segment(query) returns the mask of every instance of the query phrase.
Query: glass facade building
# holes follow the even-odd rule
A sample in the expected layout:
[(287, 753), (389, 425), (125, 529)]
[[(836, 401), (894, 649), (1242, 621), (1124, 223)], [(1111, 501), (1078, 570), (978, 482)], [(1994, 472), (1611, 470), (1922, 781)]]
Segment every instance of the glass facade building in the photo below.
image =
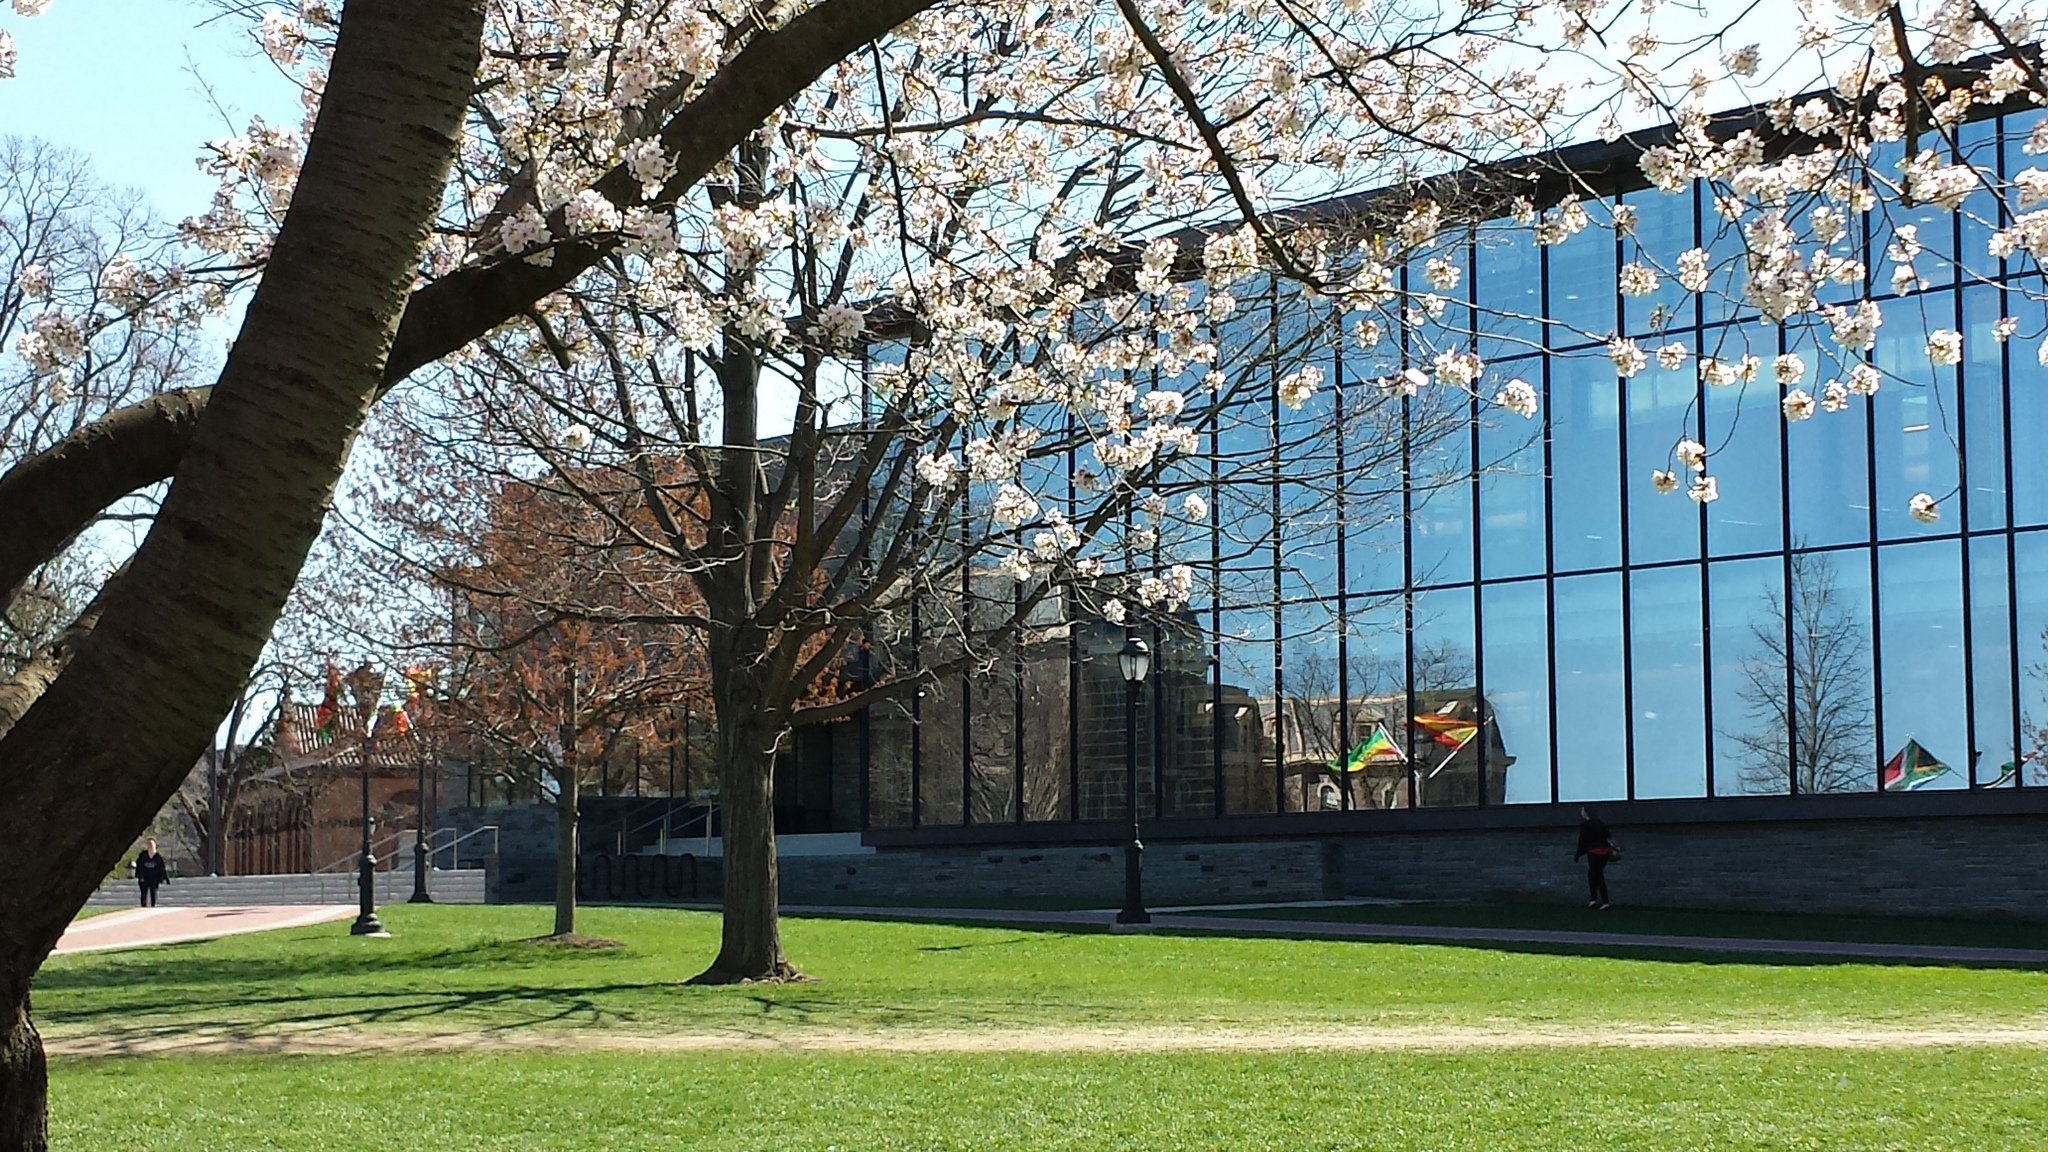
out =
[[(1645, 257), (1664, 269), (1694, 246), (1725, 254), (1741, 242), (1703, 194), (1625, 188), (1586, 204), (1596, 225), (1547, 247), (1508, 220), (1444, 236), (1434, 254), (1458, 267), (1440, 322), (1473, 328), (1491, 379), (1523, 378), (1541, 390), (1540, 412), (1527, 422), (1473, 398), (1389, 397), (1370, 384), (1418, 354), (1393, 338), (1365, 352), (1352, 341), (1305, 342), (1332, 384), (1299, 410), (1259, 406), (1208, 439), (1216, 460), (1201, 597), (1178, 615), (1146, 624), (1157, 657), (1139, 718), (1139, 812), (1162, 821), (1338, 811), (1863, 792), (1890, 795), (1911, 812), (1910, 791), (2041, 788), (2048, 712), (2048, 477), (2027, 446), (2048, 443), (2048, 375), (2030, 343), (1993, 338), (1999, 319), (2031, 309), (2017, 282), (2038, 273), (1985, 256), (1988, 227), (2013, 211), (1981, 191), (1958, 212), (1888, 202), (1852, 224), (1851, 246), (1886, 313), (1871, 359), (1886, 375), (1876, 395), (1798, 422), (1782, 419), (1770, 358), (1795, 351), (1826, 380), (1834, 348), (1818, 315), (1760, 324), (1731, 283), (1688, 295), (1668, 278), (1649, 295), (1623, 296), (1618, 269)], [(1115, 668), (1121, 630), (1052, 613), (1006, 657), (830, 733), (833, 761), (859, 761), (865, 827), (879, 830), (1117, 819), (1123, 815), (1124, 688)], [(1259, 347), (1301, 302), (1272, 287), (1240, 293), (1242, 330), (1218, 326), (1225, 371), (1277, 371)], [(1978, 119), (1957, 130), (1969, 160), (2007, 175), (2035, 163), (2019, 151), (2041, 112)], [(1681, 436), (1709, 446), (1721, 497), (1704, 505), (1650, 486)], [(1609, 333), (1687, 349), (1685, 365), (1621, 378), (1602, 351)], [(1918, 226), (1921, 288), (1893, 296), (1883, 255), (1898, 224)], [(1753, 381), (1715, 388), (1701, 381), (1696, 358), (1747, 354), (1767, 364)], [(1936, 367), (1924, 345), (1938, 327), (1963, 334), (1962, 363)], [(1916, 520), (1907, 503), (1921, 491), (1942, 497), (1938, 521)], [(1630, 233), (1604, 226), (1619, 205), (1636, 213)], [(1822, 302), (1862, 298), (1853, 284), (1824, 289)], [(1425, 293), (1420, 259), (1403, 274)], [(1263, 468), (1248, 484), (1230, 462)]]

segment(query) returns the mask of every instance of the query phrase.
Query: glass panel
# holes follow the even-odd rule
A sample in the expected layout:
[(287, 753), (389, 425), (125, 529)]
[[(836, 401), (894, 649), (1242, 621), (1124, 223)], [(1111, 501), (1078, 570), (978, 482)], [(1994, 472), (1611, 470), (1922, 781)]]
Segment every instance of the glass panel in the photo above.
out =
[[(1543, 418), (1526, 419), (1494, 406), (1485, 410), (1479, 432), (1479, 454), (1482, 575), (1489, 578), (1540, 574), (1545, 564)], [(1519, 377), (1540, 387), (1542, 362), (1523, 359), (1498, 366), (1503, 379)]]
[(1411, 651), (1413, 719), (1407, 734), (1417, 806), (1473, 805), (1480, 802), (1479, 769), (1481, 728), (1475, 692), (1472, 588), (1463, 587), (1418, 594), (1415, 599), (1414, 631)]
[(1363, 384), (1347, 388), (1345, 500), (1346, 588), (1352, 592), (1399, 590), (1404, 583), (1403, 444), (1406, 432), (1401, 403), (1374, 386)]
[(962, 684), (957, 678), (937, 681), (920, 690), (916, 720), (918, 731), (918, 767), (919, 823), (923, 825), (956, 825), (962, 821), (965, 732), (962, 707)]
[(1688, 797), (1706, 795), (1705, 717), (1701, 595), (1702, 575), (1698, 567), (1689, 565), (1631, 572), (1632, 686), (1635, 794), (1639, 798)]
[(1542, 580), (1483, 586), (1481, 590), (1484, 627), (1485, 694), (1499, 751), (1489, 743), (1488, 777), (1504, 776), (1503, 799), (1509, 803), (1542, 803), (1551, 801), (1550, 719), (1545, 591)]
[(1343, 691), (1335, 603), (1289, 604), (1283, 614), (1284, 637), (1279, 744), (1283, 758), (1285, 803), (1289, 811), (1345, 810), (1353, 805), (1342, 792), (1344, 755), (1348, 748), (1344, 726), (1348, 702)]
[[(1874, 787), (1874, 742), (1868, 551), (1861, 550), (1793, 555), (1791, 562), (1792, 720), (1798, 791), (1802, 793), (1868, 791)], [(1952, 576), (1951, 597), (1957, 595)]]
[(2003, 376), (2006, 345), (1995, 339), (1993, 330), (2001, 315), (2000, 293), (1996, 287), (1976, 286), (1964, 290), (1964, 342), (1963, 379), (1966, 433), (1967, 519), (1970, 530), (2004, 527), (2006, 511), (2006, 429)]
[(1883, 705), (1884, 788), (1895, 791), (1967, 787), (1971, 749), (1968, 739), (1959, 546), (1952, 540), (1880, 548), (1879, 555)]
[[(1132, 794), (1127, 775), (1127, 725), (1128, 689), (1122, 677), (1117, 655), (1124, 643), (1124, 629), (1101, 622), (1076, 624), (1079, 654), (1079, 810), (1081, 819), (1128, 819)], [(1153, 801), (1152, 747), (1142, 713), (1135, 750), (1137, 812), (1150, 815)]]
[(1604, 341), (1615, 332), (1617, 283), (1616, 246), (1610, 210), (1604, 201), (1590, 200), (1581, 202), (1593, 222), (1576, 235), (1547, 249), (1548, 311), (1553, 322), (1548, 331), (1548, 343), (1553, 348), (1579, 347), (1591, 341)]
[(1783, 792), (1788, 790), (1785, 702), (1790, 694), (1785, 658), (1787, 621), (1785, 612), (1783, 560), (1777, 557), (1715, 563), (1709, 566), (1711, 690), (1714, 790), (1717, 795)]
[(2025, 786), (2048, 785), (2048, 534), (2024, 533), (2014, 537), (2015, 586), (2018, 598), (2017, 627), (2021, 685), (2020, 700)]
[[(1679, 440), (1698, 437), (1695, 403), (1697, 396), (1697, 369), (1690, 356), (1678, 369), (1664, 370), (1653, 358), (1648, 368), (1623, 384), (1629, 407), (1629, 440), (1628, 473), (1621, 478), (1627, 489), (1629, 512), (1629, 562), (1644, 563), (1697, 558), (1700, 546), (1700, 514), (1696, 505), (1679, 493), (1659, 495), (1649, 483), (1653, 469), (1685, 469), (1672, 461), (1672, 448)], [(1690, 339), (1680, 342), (1690, 353)]]
[[(1472, 561), (1469, 408), (1460, 402), (1455, 413), (1422, 410), (1437, 407), (1417, 400), (1412, 427), (1416, 436), (1432, 438), (1432, 442), (1414, 452), (1411, 538), (1413, 583), (1422, 585), (1469, 581)], [(1463, 395), (1440, 390), (1444, 395)]]
[[(1807, 419), (1787, 422), (1785, 431), (1794, 547), (1815, 547), (1868, 541), (1870, 528), (1867, 463), (1868, 401), (1851, 396), (1845, 409), (1834, 413), (1821, 408)], [(1849, 367), (1835, 360), (1833, 343), (1822, 340), (1816, 327), (1801, 327), (1792, 348), (1810, 368), (1801, 386), (1817, 399), (1823, 396), (1827, 382), (1845, 380)]]
[[(1999, 226), (1999, 202), (1994, 193), (1981, 187), (1968, 196), (1957, 216), (1960, 233), (1959, 257), (1966, 279), (1994, 278), (2000, 273), (2000, 261), (1989, 254), (1989, 238)], [(1981, 172), (1996, 174), (1999, 162), (1998, 123), (1994, 118), (1959, 125), (1956, 130), (1961, 160)]]
[(1508, 221), (1497, 221), (1478, 230), (1475, 285), (1480, 312), (1477, 321), (1480, 331), (1490, 336), (1477, 342), (1480, 355), (1489, 360), (1531, 352), (1542, 345), (1539, 252), (1531, 229)]
[(1024, 816), (1026, 820), (1058, 820), (1070, 818), (1071, 689), (1069, 655), (1068, 625), (1033, 634), (1024, 651), (1024, 739)]
[(1624, 261), (1642, 263), (1654, 271), (1659, 279), (1658, 289), (1648, 294), (1622, 299), (1629, 333), (1643, 337), (1657, 337), (1668, 331), (1692, 328), (1696, 315), (1689, 295), (1677, 281), (1675, 273), (1680, 255), (1695, 246), (1694, 196), (1690, 188), (1676, 195), (1650, 190), (1628, 194), (1623, 201), (1636, 209), (1637, 219), (1632, 239), (1623, 239)]
[(996, 659), (964, 676), (964, 695), (968, 708), (970, 820), (979, 823), (1005, 822), (1016, 819), (1018, 780), (1016, 693), (1019, 684), (1013, 659)]
[(1362, 766), (1348, 774), (1349, 803), (1355, 808), (1388, 808), (1407, 803), (1407, 755), (1401, 741), (1407, 705), (1404, 603), (1399, 596), (1349, 605), (1346, 679), (1345, 686), (1350, 749), (1366, 743)]
[(1221, 731), (1224, 768), (1224, 807), (1227, 814), (1275, 812), (1278, 768), (1274, 738), (1274, 656), (1271, 611), (1226, 612), (1223, 617), (1220, 670)]
[(1142, 694), (1152, 726), (1151, 744), (1159, 763), (1156, 783), (1159, 800), (1155, 815), (1162, 818), (1205, 817), (1215, 815), (1215, 736), (1213, 701), (1208, 674), (1208, 647), (1203, 626), (1207, 619), (1185, 610), (1153, 627), (1150, 642), (1154, 660)]
[(1556, 579), (1555, 584), (1555, 658), (1559, 801), (1619, 799), (1626, 796), (1626, 722), (1622, 680), (1624, 673), (1619, 574), (1607, 573)]
[(1558, 513), (1553, 528), (1553, 555), (1557, 571), (1615, 566), (1620, 562), (1619, 461), (1619, 384), (1612, 365), (1605, 357), (1554, 358), (1548, 407), (1551, 429), (1552, 506)]
[(868, 824), (872, 827), (903, 827), (911, 824), (911, 724), (908, 710), (902, 702), (891, 701), (868, 708)]
[[(1875, 259), (1869, 267), (1873, 284), (1888, 285), (1898, 265), (1890, 250), (1897, 235), (1909, 228), (1923, 250), (1910, 261), (1921, 282), (1931, 287), (1952, 284), (1955, 276), (1953, 227), (1951, 215), (1936, 204), (1922, 202), (1910, 207), (1889, 189), (1880, 187), (1878, 203), (1869, 215), (1870, 243)], [(1877, 144), (1871, 169), (1889, 180), (1896, 180), (1903, 149), (1899, 143)], [(1931, 134), (1922, 141), (1926, 149), (1948, 152), (1938, 137)]]
[(2010, 623), (2006, 539), (2002, 536), (1969, 540), (1971, 685), (1976, 747), (1973, 780), (1979, 786), (2011, 786), (2016, 776), (2013, 726)]
[[(1958, 518), (1951, 496), (1957, 486), (1957, 450), (1955, 419), (1955, 368), (1934, 366), (1927, 355), (1926, 340), (1929, 330), (1955, 328), (1952, 295), (1941, 294), (1888, 304), (1875, 352), (1876, 365), (1886, 374), (1881, 391), (1872, 400), (1872, 417), (1875, 425), (1879, 539), (1935, 535), (1954, 532)], [(1930, 494), (1943, 503), (1943, 519), (1931, 524), (1916, 520), (1907, 512), (1911, 498), (1920, 493)]]
[(1716, 557), (1781, 550), (1782, 494), (1780, 487), (1780, 431), (1779, 388), (1772, 377), (1770, 362), (1776, 353), (1775, 345), (1750, 346), (1743, 332), (1727, 328), (1702, 344), (1706, 354), (1724, 362), (1735, 363), (1754, 353), (1764, 362), (1753, 381), (1708, 387), (1703, 443), (1709, 448), (1708, 472), (1719, 480), (1718, 499), (1707, 506), (1709, 552)]
[[(2010, 382), (2007, 399), (2010, 415), (2010, 439), (2013, 444), (2040, 443), (2048, 436), (2048, 370), (2038, 362), (2038, 342), (2016, 347), (2008, 363)], [(2020, 526), (2048, 524), (2048, 469), (2028, 466), (2016, 458), (2010, 468), (2014, 524)]]

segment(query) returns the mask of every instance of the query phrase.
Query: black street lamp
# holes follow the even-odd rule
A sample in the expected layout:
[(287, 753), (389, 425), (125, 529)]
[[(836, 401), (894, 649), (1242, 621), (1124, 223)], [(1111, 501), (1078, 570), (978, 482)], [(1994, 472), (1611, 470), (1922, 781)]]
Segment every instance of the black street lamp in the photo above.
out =
[(1127, 629), (1124, 644), (1118, 655), (1119, 666), (1126, 685), (1126, 758), (1127, 808), (1131, 823), (1131, 834), (1125, 849), (1126, 878), (1124, 906), (1115, 919), (1119, 925), (1150, 924), (1151, 918), (1144, 906), (1142, 891), (1141, 857), (1143, 846), (1140, 838), (1136, 780), (1136, 753), (1139, 692), (1149, 671), (1151, 656), (1148, 646)]
[(374, 822), (370, 809), (370, 756), (367, 746), (364, 750), (361, 787), (363, 828), (359, 867), (359, 917), (352, 923), (351, 935), (384, 937), (389, 935), (375, 913), (375, 870), (377, 862), (372, 850)]
[(413, 890), (408, 903), (432, 903), (433, 899), (428, 889), (427, 878), (429, 852), (427, 847), (428, 829), (428, 816), (431, 811), (428, 798), (427, 758), (422, 754), (418, 759), (416, 838), (414, 853), (414, 879)]

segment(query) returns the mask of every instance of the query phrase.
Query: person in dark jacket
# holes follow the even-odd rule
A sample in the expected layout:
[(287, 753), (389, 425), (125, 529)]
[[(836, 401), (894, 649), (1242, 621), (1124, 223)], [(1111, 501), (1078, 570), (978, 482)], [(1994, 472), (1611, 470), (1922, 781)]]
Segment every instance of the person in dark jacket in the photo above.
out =
[(157, 841), (152, 838), (147, 840), (145, 848), (137, 857), (134, 863), (135, 874), (140, 890), (140, 907), (153, 907), (157, 905), (157, 891), (160, 886), (169, 882), (167, 863), (158, 850)]
[(1604, 822), (1588, 808), (1582, 807), (1575, 860), (1584, 857), (1588, 863), (1589, 908), (1605, 909), (1610, 906), (1609, 890), (1604, 875), (1606, 867), (1615, 851), (1610, 832)]

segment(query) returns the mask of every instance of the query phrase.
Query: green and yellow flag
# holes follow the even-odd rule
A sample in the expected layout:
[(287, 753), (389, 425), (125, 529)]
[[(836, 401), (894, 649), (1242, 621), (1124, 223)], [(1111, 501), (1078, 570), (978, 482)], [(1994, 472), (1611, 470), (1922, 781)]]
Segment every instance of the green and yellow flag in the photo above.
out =
[(1406, 757), (1392, 738), (1383, 723), (1376, 724), (1371, 734), (1351, 750), (1337, 770), (1347, 774), (1364, 771), (1370, 764), (1405, 763)]

